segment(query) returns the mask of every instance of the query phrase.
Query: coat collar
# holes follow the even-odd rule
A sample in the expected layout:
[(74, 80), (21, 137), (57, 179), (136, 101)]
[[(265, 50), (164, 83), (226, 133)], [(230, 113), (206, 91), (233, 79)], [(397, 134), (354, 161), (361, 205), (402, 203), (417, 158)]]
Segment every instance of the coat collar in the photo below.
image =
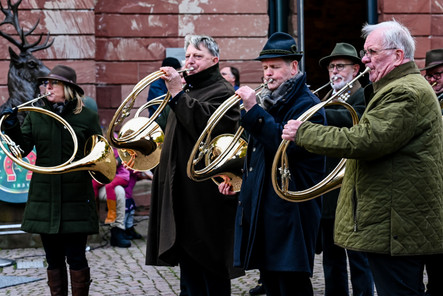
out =
[(185, 75), (184, 77), (186, 82), (185, 89), (203, 88), (204, 87), (211, 85), (217, 81), (222, 77), (219, 70), (219, 65), (218, 63), (202, 71), (192, 75), (187, 76)]
[(403, 77), (410, 74), (420, 74), (420, 72), (417, 67), (415, 63), (416, 62), (411, 61), (397, 67), (390, 72), (378, 81), (373, 83), (373, 87), (374, 93), (378, 92), (381, 89), (393, 81)]
[(366, 86), (364, 90), (365, 96), (366, 106), (375, 94), (377, 92), (385, 86), (394, 81), (407, 75), (412, 74), (421, 74), (416, 65), (415, 62), (411, 61), (401, 65), (393, 70), (378, 81), (370, 84)]

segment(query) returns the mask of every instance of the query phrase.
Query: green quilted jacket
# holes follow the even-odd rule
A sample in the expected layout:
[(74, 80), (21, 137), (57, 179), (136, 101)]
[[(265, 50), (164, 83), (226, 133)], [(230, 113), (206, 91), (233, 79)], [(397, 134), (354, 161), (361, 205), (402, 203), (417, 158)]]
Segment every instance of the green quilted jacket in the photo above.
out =
[(359, 123), (351, 128), (322, 127), (308, 122), (302, 124), (296, 136), (296, 143), (312, 152), (335, 157), (347, 158), (346, 171), (341, 190), (336, 213), (335, 238), (336, 244), (348, 249), (394, 255), (411, 255), (443, 253), (443, 126), (441, 111), (434, 92), (428, 83), (422, 77), (414, 62), (409, 62), (396, 68), (377, 82), (365, 88), (367, 107)]

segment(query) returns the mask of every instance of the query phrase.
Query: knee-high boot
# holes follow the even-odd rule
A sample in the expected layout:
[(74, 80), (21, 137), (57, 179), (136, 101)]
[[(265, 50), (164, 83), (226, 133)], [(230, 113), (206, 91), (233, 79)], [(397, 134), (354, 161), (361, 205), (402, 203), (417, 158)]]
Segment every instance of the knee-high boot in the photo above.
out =
[(115, 222), (117, 216), (116, 209), (116, 200), (113, 200), (107, 199), (107, 206), (108, 210), (106, 219), (105, 220), (105, 224), (109, 224)]
[(72, 296), (88, 296), (89, 294), (89, 288), (92, 281), (91, 280), (90, 275), (90, 271), (89, 267), (79, 270), (70, 270), (71, 284), (72, 292)]
[(51, 296), (67, 296), (68, 294), (68, 285), (67, 272), (66, 267), (58, 269), (47, 270), (48, 280), (48, 285), (50, 289)]

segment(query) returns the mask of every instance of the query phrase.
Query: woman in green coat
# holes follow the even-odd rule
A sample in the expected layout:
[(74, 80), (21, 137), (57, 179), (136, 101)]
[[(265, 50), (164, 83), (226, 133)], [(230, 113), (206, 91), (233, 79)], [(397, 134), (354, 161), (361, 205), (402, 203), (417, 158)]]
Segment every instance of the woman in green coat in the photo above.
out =
[[(96, 210), (91, 178), (87, 170), (60, 174), (47, 174), (33, 173), (22, 225), (22, 230), (27, 232), (40, 234), (45, 252), (48, 265), (48, 283), (52, 295), (67, 295), (68, 290), (67, 282), (66, 260), (69, 265), (73, 295), (88, 295), (90, 281), (90, 273), (85, 253), (88, 234), (98, 233), (98, 218)], [(9, 114), (4, 125), (5, 131), (20, 147), (23, 151), (22, 155), (25, 156), (35, 147), (37, 154), (36, 165), (43, 167), (55, 166), (63, 163), (69, 159), (73, 152), (73, 142), (70, 134), (62, 124), (50, 116), (37, 112), (30, 112), (25, 119), (21, 127), (16, 119), (17, 109), (4, 111)], [(82, 106), (83, 89), (76, 84), (76, 73), (72, 68), (58, 64), (47, 76), (39, 78), (43, 83), (49, 95), (43, 99), (44, 108), (56, 113), (68, 122), (75, 132), (79, 148), (75, 157), (74, 161), (84, 157), (83, 147), (90, 136), (101, 133), (97, 113)]]

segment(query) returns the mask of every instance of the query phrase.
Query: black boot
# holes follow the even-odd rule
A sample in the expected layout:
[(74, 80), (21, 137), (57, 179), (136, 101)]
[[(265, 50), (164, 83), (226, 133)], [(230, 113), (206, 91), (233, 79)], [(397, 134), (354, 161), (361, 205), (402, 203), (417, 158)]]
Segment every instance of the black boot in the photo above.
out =
[(132, 227), (125, 230), (126, 238), (130, 240), (135, 239), (141, 239), (142, 237), (135, 229), (133, 225)]
[(260, 283), (258, 283), (257, 286), (249, 290), (249, 294), (252, 296), (259, 295), (265, 295), (266, 293), (266, 292), (262, 284)]
[(90, 271), (89, 267), (79, 270), (70, 270), (71, 284), (72, 292), (72, 296), (88, 296), (89, 294), (89, 288), (92, 281), (91, 280), (90, 275)]
[(131, 242), (125, 238), (125, 235), (124, 230), (117, 227), (113, 227), (112, 229), (111, 227), (111, 237), (110, 242), (111, 246), (115, 246), (123, 248), (127, 248), (131, 246)]
[(67, 272), (66, 267), (58, 269), (47, 270), (48, 280), (48, 285), (50, 289), (51, 296), (67, 296), (68, 294), (68, 285)]

